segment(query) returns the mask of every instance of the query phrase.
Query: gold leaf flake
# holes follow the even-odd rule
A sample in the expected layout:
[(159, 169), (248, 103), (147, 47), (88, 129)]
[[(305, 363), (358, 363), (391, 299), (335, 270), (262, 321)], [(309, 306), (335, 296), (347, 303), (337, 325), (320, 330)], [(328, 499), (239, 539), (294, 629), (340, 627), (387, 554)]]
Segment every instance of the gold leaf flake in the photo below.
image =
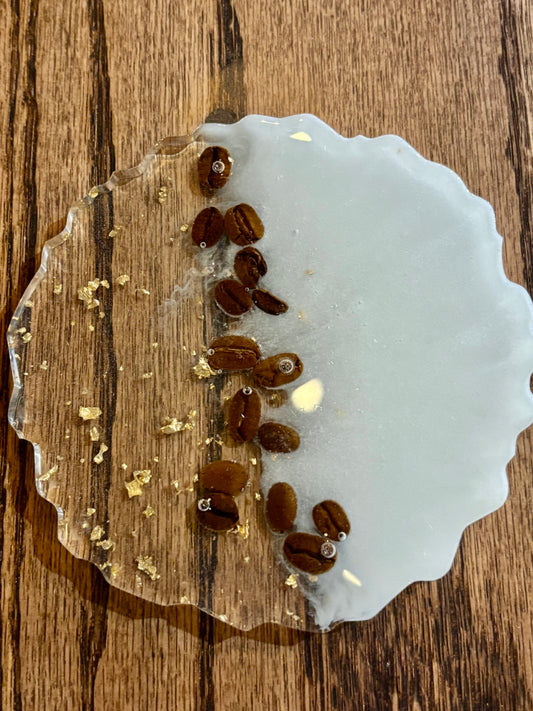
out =
[(126, 463), (122, 463), (121, 466), (121, 467), (123, 470), (127, 470), (128, 466)]
[(251, 457), (250, 459), (250, 463), (254, 466), (258, 465), (257, 464), (257, 458), (255, 457)]
[(95, 326), (91, 324), (88, 327), (89, 331), (94, 332), (95, 330)]
[(152, 556), (145, 555), (141, 555), (136, 558), (137, 566), (140, 571), (145, 573), (153, 581), (160, 579), (160, 575), (157, 573), (157, 569), (153, 562)]
[(296, 133), (290, 135), (290, 138), (301, 141), (306, 142), (311, 142), (312, 140), (311, 136), (306, 132), (304, 131), (300, 131), (298, 132), (294, 132)]
[(88, 282), (87, 286), (80, 287), (77, 291), (78, 299), (86, 304), (87, 309), (92, 309), (97, 308), (100, 304), (99, 300), (94, 297), (95, 292), (96, 292), (100, 285), (100, 281), (96, 279)]
[(130, 498), (142, 495), (142, 485), (135, 479), (129, 482), (124, 482), (127, 490), (128, 496)]
[(107, 289), (111, 288), (110, 287), (110, 285), (107, 279), (103, 279), (105, 280), (100, 280), (100, 285)]
[(181, 596), (179, 601), (181, 605), (182, 604), (190, 604), (190, 601), (188, 597), (186, 596)]
[(153, 342), (151, 345), (154, 350), (155, 350), (159, 347), (159, 343), (157, 342)]
[(149, 518), (155, 515), (155, 509), (149, 505), (142, 511), (142, 514), (147, 518)]
[(28, 332), (29, 333), (25, 333), (22, 337), (22, 341), (25, 343), (28, 343), (32, 338), (32, 334)]
[(247, 540), (249, 536), (249, 532), (250, 528), (248, 519), (244, 524), (237, 524), (231, 532), (239, 535), (245, 540)]
[(121, 571), (122, 568), (123, 567), (116, 563), (113, 563), (111, 566), (110, 574), (112, 578), (116, 578)]
[(261, 501), (262, 500), (262, 496), (260, 492), (256, 492), (255, 494), (255, 498), (257, 501)]
[(79, 460), (80, 464), (84, 464), (86, 462), (86, 458), (80, 458)]
[(138, 294), (145, 295), (149, 295), (150, 293), (150, 291), (145, 288), (137, 288), (136, 290), (135, 288), (135, 293)]
[(145, 470), (135, 470), (133, 473), (134, 478), (138, 480), (143, 486), (149, 483), (152, 477), (151, 470), (147, 469)]
[(92, 529), (89, 540), (93, 542), (95, 541), (99, 541), (103, 536), (105, 532), (104, 528), (100, 525), (97, 525)]
[(197, 364), (193, 367), (193, 371), (197, 378), (200, 379), (208, 378), (217, 375), (217, 371), (211, 368), (207, 360), (206, 355), (201, 355), (199, 360)]
[(158, 456), (154, 456), (153, 459), (153, 461), (157, 463), (159, 462), (159, 458)]
[(243, 559), (245, 563), (249, 563), (250, 561), (250, 556), (245, 556)]
[(142, 494), (143, 486), (149, 483), (152, 477), (151, 470), (137, 470), (133, 472), (133, 480), (125, 483), (129, 498), (136, 496), (140, 496)]
[(57, 295), (58, 295), (62, 293), (63, 287), (62, 283), (57, 282), (54, 278), (53, 293)]
[(39, 368), (45, 371), (48, 369), (48, 364), (47, 360), (42, 360), (44, 361), (40, 364)]
[(88, 516), (92, 516), (96, 511), (96, 509), (92, 507), (88, 507), (86, 510), (86, 515)]
[(81, 418), (85, 421), (90, 420), (97, 419), (102, 413), (101, 409), (97, 407), (89, 406), (80, 406), (78, 413)]
[(58, 465), (56, 464), (50, 469), (45, 473), (40, 476), (39, 476), (38, 480), (42, 482), (49, 480), (51, 476), (52, 476), (57, 473), (58, 469)]
[(89, 191), (89, 196), (94, 199), (97, 197), (98, 197), (99, 193), (98, 188), (94, 187)]
[(309, 582), (310, 582), (314, 583), (318, 581), (318, 576), (314, 575), (308, 574), (308, 577), (307, 575)]
[(105, 444), (101, 443), (100, 446), (99, 452), (94, 456), (93, 461), (93, 462), (97, 464), (101, 464), (102, 463), (104, 458), (103, 456), (106, 451), (108, 451), (108, 447)]
[(90, 430), (90, 437), (91, 441), (95, 442), (99, 440), (99, 434), (98, 430), (96, 426), (93, 426)]
[(183, 233), (187, 232), (189, 228), (189, 224), (185, 223), (180, 226), (180, 231)]
[(101, 319), (105, 318), (105, 312), (101, 311), (99, 313), (99, 318)]
[(20, 334), (22, 334), (26, 333), (27, 329), (25, 327), (21, 327), (15, 331), (15, 333)]
[(190, 410), (185, 420), (179, 420), (176, 418), (167, 417), (162, 420), (162, 425), (159, 429), (160, 433), (167, 435), (186, 430), (191, 430), (195, 427), (196, 410)]
[(176, 493), (181, 493), (180, 484), (178, 480), (173, 480), (171, 483), (171, 485), (175, 490)]
[(153, 372), (151, 371), (147, 372), (146, 372), (142, 375), (142, 379), (149, 379), (153, 377)]
[(168, 190), (166, 186), (161, 186), (158, 192), (158, 198), (157, 198), (159, 203), (162, 204), (166, 202), (168, 195)]
[(293, 588), (297, 588), (298, 586), (297, 577), (295, 574), (291, 574), (286, 578), (285, 583), (286, 586)]
[(96, 542), (96, 547), (100, 547), (104, 550), (108, 550), (113, 549), (115, 548), (115, 544), (112, 540), (108, 539), (104, 539), (106, 540), (100, 540)]
[(34, 302), (30, 300), (27, 300), (24, 305), (25, 305), (26, 308), (32, 308), (34, 306)]
[(312, 269), (308, 269), (303, 273), (306, 275), (312, 275), (316, 272)]
[(115, 281), (121, 286), (123, 286), (128, 282), (130, 281), (130, 277), (126, 274), (122, 274), (117, 277)]
[(72, 403), (72, 401), (70, 400), (68, 402), (67, 400), (64, 404), (66, 405), (64, 406), (70, 406)]

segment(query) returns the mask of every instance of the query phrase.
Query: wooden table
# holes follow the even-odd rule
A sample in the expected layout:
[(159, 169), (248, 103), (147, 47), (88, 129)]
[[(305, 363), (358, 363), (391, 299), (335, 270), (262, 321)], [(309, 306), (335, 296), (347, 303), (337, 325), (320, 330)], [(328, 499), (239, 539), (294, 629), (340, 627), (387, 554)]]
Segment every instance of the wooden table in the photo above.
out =
[[(454, 168), (471, 190), (493, 203), (503, 244), (507, 276), (533, 290), (532, 206), (533, 202), (532, 104), (533, 13), (527, 0), (425, 2), (290, 0), (284, 3), (232, 1), (79, 0), (0, 0), (0, 77), (1, 333), (38, 265), (43, 242), (61, 230), (69, 206), (115, 169), (133, 166), (160, 137), (187, 134), (204, 120), (231, 122), (250, 112), (279, 116), (302, 112), (315, 113), (344, 135), (399, 133), (427, 157)], [(0, 459), (3, 484), (0, 494), (2, 562), (2, 709), (166, 709), (230, 711), (265, 709), (523, 710), (533, 709), (532, 558), (531, 435), (522, 435), (509, 470), (510, 496), (504, 508), (467, 530), (450, 574), (438, 582), (414, 584), (369, 623), (343, 624), (327, 635), (297, 632), (266, 625), (244, 634), (189, 607), (161, 608), (111, 589), (92, 565), (75, 559), (57, 542), (55, 511), (35, 493), (32, 447), (18, 439), (5, 420), (11, 388), (6, 343), (2, 340)]]

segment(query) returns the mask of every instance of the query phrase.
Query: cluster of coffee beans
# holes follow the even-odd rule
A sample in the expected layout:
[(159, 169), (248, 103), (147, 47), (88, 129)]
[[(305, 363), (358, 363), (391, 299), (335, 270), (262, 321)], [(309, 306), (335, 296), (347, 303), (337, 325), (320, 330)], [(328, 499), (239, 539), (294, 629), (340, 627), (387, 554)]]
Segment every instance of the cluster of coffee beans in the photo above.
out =
[(328, 500), (320, 502), (313, 508), (312, 515), (315, 526), (320, 535), (303, 532), (292, 532), (297, 511), (297, 498), (294, 490), (287, 482), (278, 482), (271, 487), (267, 497), (265, 511), (268, 522), (272, 530), (278, 533), (288, 533), (283, 545), (283, 551), (286, 558), (295, 568), (312, 575), (322, 574), (330, 570), (336, 562), (337, 549), (335, 543), (345, 540), (350, 531), (350, 522), (342, 507), (336, 501)]
[[(249, 246), (260, 240), (264, 234), (264, 225), (252, 206), (242, 203), (229, 208), (224, 215), (214, 206), (207, 207), (196, 216), (192, 228), (191, 236), (194, 244), (203, 249), (215, 246), (225, 233), (230, 240), (243, 248), (236, 255), (234, 261), (234, 271), (237, 278), (225, 278), (215, 285), (214, 296), (217, 305), (229, 316), (240, 317), (251, 309), (253, 305), (270, 315), (279, 315), (289, 310), (286, 303), (266, 290), (257, 287), (259, 279), (267, 273), (267, 264), (262, 254), (255, 247)], [(204, 150), (200, 157), (198, 166), (200, 183), (204, 189), (210, 190), (220, 187), (226, 183), (231, 169), (231, 159), (226, 149), (219, 147), (209, 147)], [(226, 175), (226, 165), (229, 169)]]
[(248, 476), (244, 467), (238, 463), (227, 460), (217, 460), (204, 467), (199, 474), (198, 489), (197, 516), (200, 523), (208, 529), (216, 532), (232, 530), (238, 522), (239, 514), (235, 497), (242, 493), (248, 481)]

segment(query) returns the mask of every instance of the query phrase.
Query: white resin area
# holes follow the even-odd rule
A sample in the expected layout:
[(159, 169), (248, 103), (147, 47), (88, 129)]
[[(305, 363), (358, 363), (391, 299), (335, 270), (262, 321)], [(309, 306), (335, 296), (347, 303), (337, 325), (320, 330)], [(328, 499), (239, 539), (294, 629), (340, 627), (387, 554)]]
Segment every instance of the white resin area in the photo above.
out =
[(352, 522), (351, 535), (339, 545), (336, 566), (307, 590), (319, 626), (328, 627), (337, 620), (367, 620), (411, 582), (439, 578), (449, 569), (465, 526), (500, 507), (507, 496), (506, 464), (514, 454), (516, 436), (533, 421), (533, 403), (528, 380), (533, 367), (532, 306), (526, 291), (506, 279), (502, 264), (502, 244), (489, 203), (469, 193), (460, 179), (448, 169), (424, 159), (398, 136), (343, 138), (312, 115), (277, 119), (252, 115), (233, 125), (203, 125), (197, 132), (202, 139), (228, 148), (234, 160), (231, 179), (216, 200), (251, 203), (265, 224), (265, 237), (257, 244), (269, 267), (261, 285), (291, 305), (286, 315), (274, 317), (255, 310), (240, 322), (237, 332), (256, 337), (265, 355), (294, 350), (302, 359), (305, 371), (290, 390), (316, 378), (323, 386), (323, 398), (315, 411), (303, 412), (290, 403), (265, 415), (291, 425), (301, 433), (301, 448), (291, 455), (263, 456), (263, 492), (277, 481), (288, 481), (298, 494), (297, 530), (314, 532), (311, 508), (325, 498), (340, 501)]

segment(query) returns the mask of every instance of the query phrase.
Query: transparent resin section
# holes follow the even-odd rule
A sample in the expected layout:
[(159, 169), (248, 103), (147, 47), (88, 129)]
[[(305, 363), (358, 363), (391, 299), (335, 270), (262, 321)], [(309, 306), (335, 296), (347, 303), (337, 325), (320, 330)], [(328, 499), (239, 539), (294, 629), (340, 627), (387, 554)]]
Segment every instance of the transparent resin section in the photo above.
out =
[[(527, 292), (505, 278), (492, 208), (469, 192), (453, 172), (425, 160), (397, 136), (345, 139), (311, 115), (279, 119), (251, 116), (231, 126), (204, 125), (189, 139), (168, 139), (149, 154), (138, 168), (116, 174), (70, 211), (65, 231), (45, 245), (42, 264), (17, 310), (8, 333), (15, 385), (9, 418), (20, 436), (35, 444), (37, 489), (58, 511), (59, 539), (74, 555), (93, 561), (112, 585), (161, 605), (192, 604), (244, 630), (269, 621), (303, 629), (328, 629), (337, 621), (369, 619), (410, 582), (438, 578), (449, 569), (464, 527), (502, 505), (507, 493), (506, 464), (513, 455), (516, 435), (533, 420), (533, 405), (528, 383), (533, 364), (532, 310)], [(292, 426), (300, 435), (299, 450), (271, 455), (254, 442), (237, 445), (227, 433), (227, 401), (240, 388), (251, 383), (249, 373), (215, 373), (206, 364), (206, 353), (213, 339), (230, 333), (255, 338), (264, 356), (295, 351), (305, 364), (301, 377), (286, 387), (286, 402), (262, 390), (263, 418)], [(223, 237), (216, 247), (202, 250), (191, 243), (191, 225), (200, 210), (212, 204), (223, 211), (241, 202), (252, 204), (265, 225), (265, 236), (256, 244), (269, 266), (261, 285), (290, 304), (287, 313), (274, 316), (255, 308), (240, 319), (228, 317), (214, 304), (213, 289), (218, 280), (233, 276), (233, 259), (238, 247)], [(282, 554), (284, 535), (271, 532), (264, 518), (264, 501), (270, 487), (280, 480), (291, 484), (299, 498), (295, 531), (315, 533), (311, 508), (325, 498), (341, 502), (351, 521), (351, 534), (338, 544), (335, 566), (316, 578), (291, 567)], [(198, 473), (209, 461), (231, 459), (245, 466), (250, 482), (237, 498), (240, 524), (228, 533), (211, 533), (196, 521)], [(227, 185), (208, 198), (198, 187), (197, 158), (207, 145), (223, 145), (234, 159)]]

